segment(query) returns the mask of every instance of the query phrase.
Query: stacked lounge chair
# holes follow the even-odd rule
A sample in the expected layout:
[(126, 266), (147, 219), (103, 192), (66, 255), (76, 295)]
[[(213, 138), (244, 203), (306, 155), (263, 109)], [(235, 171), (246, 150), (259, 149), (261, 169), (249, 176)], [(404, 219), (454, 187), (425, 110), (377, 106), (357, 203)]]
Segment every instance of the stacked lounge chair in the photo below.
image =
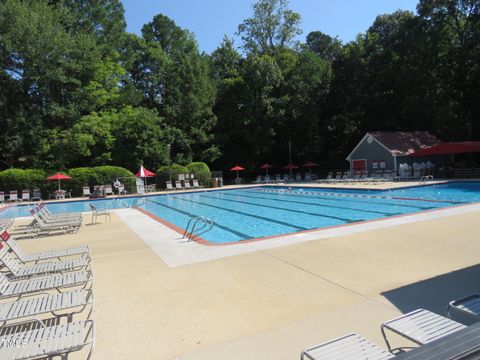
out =
[[(90, 319), (94, 304), (92, 285), (93, 281), (93, 275), (90, 268), (81, 270), (40, 275), (42, 272), (30, 275), (25, 279), (17, 279), (4, 272), (0, 272), (0, 328), (3, 344), (15, 344), (15, 346), (0, 346), (0, 359), (13, 359), (52, 358), (56, 356), (65, 358), (72, 352), (88, 349), (87, 360), (91, 356), (95, 339), (94, 321)], [(0, 260), (5, 264), (15, 261), (19, 263), (34, 262), (30, 267), (41, 266), (45, 264), (65, 264), (69, 261), (84, 262), (90, 262), (89, 250), (87, 246), (54, 250), (41, 253), (25, 254), (14, 238), (4, 231), (1, 237)], [(80, 320), (73, 317), (81, 313), (85, 313)], [(12, 249), (9, 254), (4, 250), (8, 247)], [(41, 262), (46, 259), (50, 262)], [(67, 320), (62, 322), (62, 317)]]

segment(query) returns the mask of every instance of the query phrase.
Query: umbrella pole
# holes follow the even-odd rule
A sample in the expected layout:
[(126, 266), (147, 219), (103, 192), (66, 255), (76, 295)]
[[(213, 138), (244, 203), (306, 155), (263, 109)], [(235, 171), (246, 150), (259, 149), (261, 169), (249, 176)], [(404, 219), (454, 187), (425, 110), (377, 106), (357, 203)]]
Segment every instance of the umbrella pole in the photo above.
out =
[(60, 181), (60, 179), (58, 179), (58, 190), (61, 190)]

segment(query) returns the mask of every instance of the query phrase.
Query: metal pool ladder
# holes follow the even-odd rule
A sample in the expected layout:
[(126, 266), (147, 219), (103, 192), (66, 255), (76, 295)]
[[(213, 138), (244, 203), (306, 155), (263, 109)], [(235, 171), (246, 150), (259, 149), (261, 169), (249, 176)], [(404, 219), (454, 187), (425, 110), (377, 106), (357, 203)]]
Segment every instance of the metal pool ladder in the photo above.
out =
[(195, 239), (193, 238), (209, 231), (213, 226), (213, 221), (209, 218), (201, 216), (197, 217), (192, 217), (187, 224), (185, 231), (182, 238), (191, 241)]

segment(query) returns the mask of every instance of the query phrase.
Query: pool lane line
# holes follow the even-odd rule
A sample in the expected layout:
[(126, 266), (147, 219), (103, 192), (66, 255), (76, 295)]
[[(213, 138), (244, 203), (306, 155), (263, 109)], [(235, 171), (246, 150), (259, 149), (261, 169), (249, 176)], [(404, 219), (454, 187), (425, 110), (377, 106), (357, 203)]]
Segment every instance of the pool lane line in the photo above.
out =
[[(330, 197), (322, 196), (318, 196), (317, 192), (313, 192), (283, 191), (258, 190), (253, 190), (247, 190), (251, 192), (271, 193), (279, 195), (288, 195), (296, 197), (305, 198), (310, 194), (314, 195), (318, 198), (323, 199), (329, 201), (338, 201), (338, 199), (334, 199)], [(434, 209), (436, 207), (428, 207), (412, 205), (398, 204), (389, 204), (395, 206), (412, 208), (416, 208), (426, 210)], [(358, 200), (348, 199), (344, 196), (338, 196), (338, 198), (342, 198), (342, 201), (355, 202), (361, 199), (370, 199), (365, 196), (357, 196)], [(384, 203), (371, 201), (367, 204), (387, 205)], [(387, 200), (392, 200), (392, 198), (388, 197), (383, 198)], [(374, 198), (380, 198), (379, 196)], [(241, 191), (246, 191), (245, 189)]]
[(201, 202), (188, 199), (185, 199), (181, 197), (176, 197), (176, 200), (180, 200), (205, 206), (210, 207), (229, 212), (259, 219), (269, 222), (275, 223), (299, 230), (308, 230), (312, 228), (307, 228), (305, 227), (292, 224), (278, 220), (273, 219), (265, 217), (259, 215), (255, 215), (235, 210), (226, 208), (222, 208), (222, 207), (210, 204), (203, 203)]
[[(212, 220), (213, 224), (219, 228), (223, 230), (231, 233), (240, 237), (245, 240), (248, 239), (254, 238), (254, 236), (248, 235), (235, 230), (220, 224)], [(200, 216), (189, 212), (172, 207), (161, 203), (154, 200), (147, 199), (146, 201), (159, 205), (174, 211), (190, 217), (192, 218)], [(143, 209), (147, 211), (149, 210)]]
[(205, 197), (217, 200), (232, 202), (245, 204), (247, 205), (251, 205), (263, 208), (267, 208), (296, 213), (297, 213), (324, 218), (328, 218), (342, 221), (348, 223), (359, 221), (363, 221), (366, 219), (358, 219), (360, 220), (344, 218), (316, 213), (306, 212), (308, 211), (297, 210), (279, 207), (254, 203), (238, 200), (219, 198), (206, 195), (200, 195), (205, 198)]
[(312, 203), (306, 202), (281, 199), (270, 198), (258, 196), (246, 195), (242, 194), (238, 195), (232, 194), (224, 194), (222, 195), (235, 196), (239, 196), (256, 199), (261, 199), (279, 202), (285, 202), (304, 205), (308, 205), (327, 208), (334, 208), (343, 210), (347, 210), (361, 212), (365, 212), (389, 216), (395, 215), (399, 215), (401, 213), (391, 213), (379, 211), (371, 210), (356, 209), (354, 208), (337, 206), (325, 204)]
[[(420, 198), (397, 197), (378, 195), (352, 194), (344, 193), (323, 192), (303, 191), (303, 193), (316, 195), (317, 194), (328, 196), (346, 197), (355, 198), (364, 198), (385, 199), (390, 200), (394, 199), (399, 200), (406, 200), (419, 201), (439, 203), (447, 203), (456, 205), (459, 204), (468, 204), (468, 202), (445, 200), (428, 199)], [(281, 193), (290, 192), (296, 192), (293, 190), (273, 190), (259, 189), (259, 191), (270, 192), (277, 192)]]

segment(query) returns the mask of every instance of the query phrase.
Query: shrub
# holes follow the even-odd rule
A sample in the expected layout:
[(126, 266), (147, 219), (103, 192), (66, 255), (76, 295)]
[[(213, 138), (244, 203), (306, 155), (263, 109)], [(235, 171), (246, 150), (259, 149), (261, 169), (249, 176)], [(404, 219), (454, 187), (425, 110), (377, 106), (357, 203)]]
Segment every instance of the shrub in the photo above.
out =
[(29, 169), (30, 170), (16, 169), (12, 168), (0, 172), (0, 189), (3, 191), (21, 191), (24, 189), (28, 189), (32, 190), (36, 188), (45, 189), (48, 185), (46, 181), (45, 182), (46, 175), (43, 170)]
[(74, 168), (69, 170), (68, 173), (72, 180), (70, 180), (70, 186), (74, 195), (79, 195), (79, 196), (83, 194), (83, 186), (89, 186), (92, 190), (92, 187), (98, 183), (97, 179), (97, 175), (95, 171), (91, 168), (85, 167), (81, 167), (79, 168)]
[(201, 162), (192, 162), (186, 166), (187, 170), (189, 173), (193, 173), (196, 179), (198, 179), (199, 183), (206, 187), (210, 186), (211, 182), (211, 173), (209, 168), (205, 163)]
[(96, 180), (98, 184), (111, 184), (117, 179), (125, 185), (125, 189), (129, 192), (136, 192), (135, 179), (134, 174), (130, 171), (124, 168), (115, 166), (99, 166), (92, 168), (96, 175)]
[[(161, 167), (157, 169), (157, 176), (158, 182), (162, 185), (164, 185), (166, 181), (170, 179), (170, 173), (173, 181), (174, 181), (178, 179), (178, 174), (184, 174), (188, 173), (188, 172), (187, 168), (181, 165), (177, 164), (172, 164), (169, 168), (169, 166), (161, 166)], [(169, 174), (169, 169), (170, 167), (170, 172)]]

